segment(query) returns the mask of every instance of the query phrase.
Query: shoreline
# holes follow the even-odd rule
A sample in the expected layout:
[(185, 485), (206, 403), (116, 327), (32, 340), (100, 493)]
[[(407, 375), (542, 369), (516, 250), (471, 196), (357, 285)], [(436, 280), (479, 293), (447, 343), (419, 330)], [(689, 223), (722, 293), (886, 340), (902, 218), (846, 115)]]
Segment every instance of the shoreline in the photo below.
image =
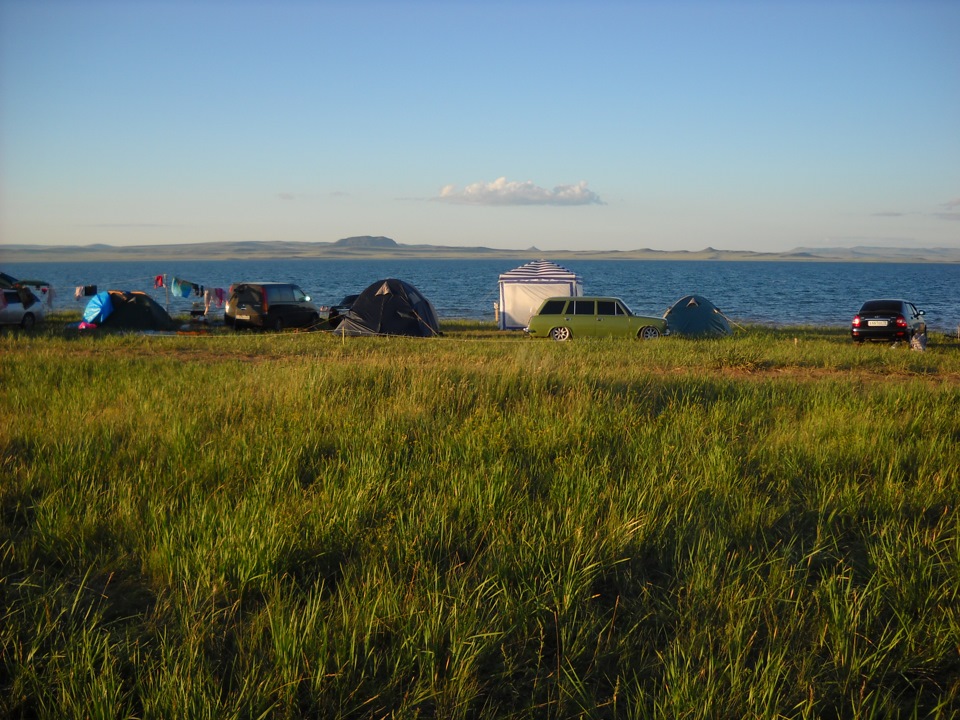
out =
[(666, 251), (646, 249), (623, 251), (578, 251), (568, 250), (546, 251), (535, 248), (512, 250), (435, 246), (353, 247), (340, 246), (334, 243), (251, 242), (247, 243), (201, 243), (173, 245), (118, 247), (114, 246), (0, 246), (0, 261), (7, 263), (160, 261), (180, 260), (211, 261), (266, 260), (364, 260), (443, 259), (457, 260), (506, 259), (521, 261), (547, 260), (611, 260), (753, 262), (808, 262), (933, 263), (960, 264), (960, 248), (916, 249), (883, 248), (847, 249), (835, 248), (813, 249), (805, 248), (787, 252), (769, 253), (765, 252), (706, 249), (698, 251)]

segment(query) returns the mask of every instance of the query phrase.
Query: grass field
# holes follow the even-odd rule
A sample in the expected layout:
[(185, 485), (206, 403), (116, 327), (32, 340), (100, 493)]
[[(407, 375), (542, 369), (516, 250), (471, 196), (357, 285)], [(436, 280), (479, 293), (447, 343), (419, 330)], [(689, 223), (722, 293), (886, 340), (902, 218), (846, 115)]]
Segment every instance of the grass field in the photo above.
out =
[(960, 699), (960, 342), (934, 337), (925, 353), (881, 345), (855, 346), (842, 330), (749, 328), (723, 340), (537, 342), (475, 323), (446, 323), (444, 337), (431, 339), (355, 339), (304, 333), (156, 337), (63, 335), (54, 321), (35, 333), (0, 336), (0, 567), (0, 716), (15, 718), (419, 718), (953, 718)]

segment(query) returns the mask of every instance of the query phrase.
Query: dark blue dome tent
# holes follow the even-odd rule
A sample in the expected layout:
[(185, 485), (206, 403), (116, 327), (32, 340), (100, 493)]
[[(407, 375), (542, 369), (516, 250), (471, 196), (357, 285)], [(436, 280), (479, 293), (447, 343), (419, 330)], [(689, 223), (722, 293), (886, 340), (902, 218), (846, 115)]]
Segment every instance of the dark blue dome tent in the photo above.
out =
[(664, 315), (671, 333), (689, 336), (717, 336), (730, 335), (732, 331), (728, 320), (723, 314), (710, 300), (698, 295), (688, 295), (677, 301)]
[(360, 294), (346, 313), (335, 331), (339, 334), (355, 336), (378, 335), (398, 335), (420, 337), (440, 336), (439, 321), (433, 305), (414, 286), (402, 280), (390, 278), (374, 282)]
[(155, 330), (167, 331), (176, 329), (177, 325), (164, 308), (144, 293), (112, 290), (99, 292), (90, 299), (83, 313), (83, 321), (87, 324), (112, 329)]

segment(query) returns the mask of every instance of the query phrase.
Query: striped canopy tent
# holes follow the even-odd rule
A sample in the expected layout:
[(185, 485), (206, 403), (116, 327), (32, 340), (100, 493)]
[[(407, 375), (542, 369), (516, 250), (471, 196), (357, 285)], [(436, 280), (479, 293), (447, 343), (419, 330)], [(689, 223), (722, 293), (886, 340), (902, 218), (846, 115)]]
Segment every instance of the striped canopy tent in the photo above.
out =
[(538, 309), (545, 298), (558, 296), (581, 296), (583, 292), (581, 276), (550, 261), (541, 260), (529, 263), (499, 275), (499, 329), (523, 329), (531, 317)]

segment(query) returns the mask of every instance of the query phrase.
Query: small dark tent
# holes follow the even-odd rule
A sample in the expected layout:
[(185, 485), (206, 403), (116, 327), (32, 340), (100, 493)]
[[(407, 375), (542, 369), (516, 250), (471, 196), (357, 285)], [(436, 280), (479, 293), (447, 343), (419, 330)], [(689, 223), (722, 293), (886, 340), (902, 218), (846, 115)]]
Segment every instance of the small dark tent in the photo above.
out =
[(431, 303), (416, 288), (405, 281), (391, 278), (378, 281), (372, 284), (363, 291), (344, 315), (335, 332), (353, 336), (368, 335), (400, 335), (420, 337), (427, 337), (440, 334), (438, 317)]
[(146, 330), (174, 330), (178, 325), (162, 306), (142, 292), (128, 292), (111, 290), (97, 293), (88, 303), (83, 315), (84, 321), (104, 328)]
[(731, 329), (728, 321), (721, 311), (717, 308), (707, 299), (697, 295), (688, 295), (677, 301), (664, 315), (671, 333), (690, 336), (727, 335), (731, 334)]

